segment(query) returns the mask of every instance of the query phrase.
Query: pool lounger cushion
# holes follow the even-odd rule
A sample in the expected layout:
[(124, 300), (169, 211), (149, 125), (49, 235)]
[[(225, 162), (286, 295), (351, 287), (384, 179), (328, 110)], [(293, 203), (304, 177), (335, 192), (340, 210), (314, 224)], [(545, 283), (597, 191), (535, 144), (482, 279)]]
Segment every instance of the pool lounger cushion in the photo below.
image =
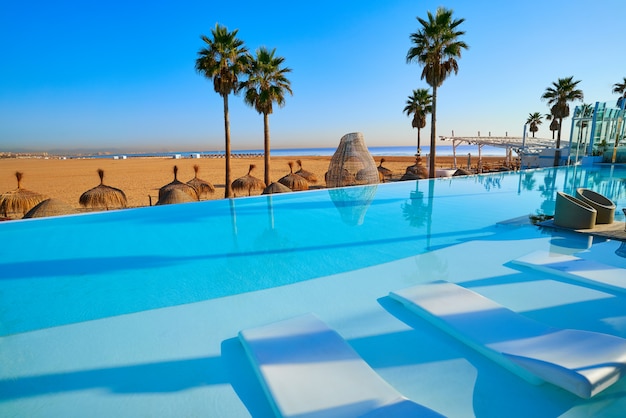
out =
[(551, 274), (555, 274), (580, 283), (589, 284), (604, 288), (613, 291), (626, 292), (625, 270), (620, 268), (607, 265), (591, 260), (580, 258), (572, 255), (560, 254), (556, 254), (545, 251), (536, 251), (511, 261), (514, 264), (520, 265)]
[(554, 328), (516, 313), (474, 292), (454, 284), (443, 281), (437, 281), (390, 293), (390, 297), (400, 302), (412, 311), (526, 380), (536, 384), (546, 381), (562, 388), (582, 398), (590, 398), (616, 382), (626, 371), (626, 340), (615, 336), (586, 331)]
[(283, 417), (355, 417), (414, 416), (437, 417), (441, 415), (404, 397), (385, 381), (360, 357), (342, 337), (314, 315), (309, 314), (260, 327), (241, 331), (239, 337), (276, 414)]

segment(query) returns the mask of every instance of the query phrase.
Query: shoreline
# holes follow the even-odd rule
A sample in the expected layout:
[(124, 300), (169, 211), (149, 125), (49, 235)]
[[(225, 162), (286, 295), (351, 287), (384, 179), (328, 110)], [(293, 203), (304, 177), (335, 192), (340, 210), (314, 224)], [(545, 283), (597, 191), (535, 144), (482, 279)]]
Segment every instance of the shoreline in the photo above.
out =
[[(178, 180), (185, 183), (194, 177), (194, 165), (199, 165), (198, 178), (212, 183), (216, 190), (207, 200), (224, 199), (225, 158), (184, 158), (178, 159), (162, 157), (134, 157), (125, 159), (101, 158), (73, 158), (67, 159), (47, 158), (0, 158), (0, 194), (17, 189), (16, 170), (23, 173), (21, 188), (43, 194), (50, 198), (59, 199), (81, 212), (88, 211), (79, 204), (80, 194), (100, 184), (97, 169), (105, 170), (103, 184), (123, 190), (128, 200), (128, 207), (140, 207), (149, 206), (157, 202), (159, 189), (174, 180), (173, 167), (178, 166)], [(288, 161), (302, 160), (303, 169), (315, 173), (319, 181), (310, 188), (325, 188), (324, 175), (328, 168), (332, 156), (272, 156), (270, 175), (272, 181), (276, 181), (289, 173)], [(264, 171), (263, 156), (231, 158), (231, 181), (247, 174), (250, 165), (255, 165), (252, 175), (262, 180)], [(415, 157), (405, 156), (374, 157), (377, 166), (384, 157), (383, 166), (392, 171), (392, 181), (398, 181), (405, 172), (406, 167), (415, 164)], [(496, 168), (502, 165), (504, 157), (483, 156), (482, 161), (485, 168)], [(453, 156), (438, 156), (436, 168), (451, 168), (453, 164)], [(467, 157), (457, 157), (457, 168), (467, 168)], [(474, 170), (478, 162), (478, 156), (472, 156), (471, 165)], [(12, 215), (11, 219), (18, 219), (22, 216)]]

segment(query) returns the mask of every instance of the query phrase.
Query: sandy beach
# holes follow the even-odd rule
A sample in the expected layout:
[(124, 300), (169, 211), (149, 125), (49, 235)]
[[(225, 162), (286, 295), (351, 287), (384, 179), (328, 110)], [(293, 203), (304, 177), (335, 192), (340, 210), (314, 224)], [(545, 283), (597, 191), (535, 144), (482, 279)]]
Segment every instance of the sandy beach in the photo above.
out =
[[(63, 201), (78, 209), (84, 210), (79, 203), (80, 194), (100, 184), (97, 169), (104, 169), (104, 184), (121, 189), (126, 195), (129, 207), (149, 206), (156, 203), (159, 189), (173, 180), (173, 166), (178, 166), (178, 180), (186, 182), (194, 177), (194, 164), (200, 165), (198, 177), (213, 184), (216, 190), (210, 199), (220, 199), (224, 197), (224, 175), (225, 163), (223, 158), (178, 159), (168, 158), (88, 159), (2, 158), (0, 162), (0, 194), (16, 189), (17, 185), (15, 174), (16, 170), (23, 173), (22, 187)], [(312, 188), (325, 188), (324, 175), (329, 166), (330, 156), (316, 157), (272, 157), (271, 174), (272, 180), (276, 181), (290, 172), (288, 162), (300, 159), (304, 168), (316, 174), (319, 180)], [(247, 174), (250, 163), (256, 165), (253, 176), (263, 179), (263, 156), (256, 157), (231, 158), (232, 180)], [(405, 172), (406, 167), (415, 163), (415, 157), (388, 156), (382, 165), (393, 172), (392, 181), (397, 181)], [(437, 158), (437, 168), (451, 168), (453, 164), (452, 157), (442, 156)], [(483, 157), (483, 164), (494, 167), (502, 164), (503, 157)], [(457, 167), (467, 168), (467, 158), (457, 158)], [(472, 159), (474, 167), (478, 161), (477, 157)], [(379, 164), (381, 157), (375, 157), (376, 164)]]

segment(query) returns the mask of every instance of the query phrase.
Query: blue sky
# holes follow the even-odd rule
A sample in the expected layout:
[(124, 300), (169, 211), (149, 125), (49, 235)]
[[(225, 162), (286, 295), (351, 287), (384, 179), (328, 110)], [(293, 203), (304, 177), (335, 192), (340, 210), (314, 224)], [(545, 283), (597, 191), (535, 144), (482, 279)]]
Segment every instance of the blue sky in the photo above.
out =
[[(218, 23), (239, 31), (239, 36), (252, 51), (261, 45), (276, 49), (291, 69), (293, 96), (269, 118), (273, 148), (334, 147), (345, 133), (362, 131), (369, 146), (414, 145), (416, 133), (402, 109), (413, 88), (428, 87), (420, 78), (421, 68), (404, 60), (410, 45), (409, 34), (418, 30), (417, 16), (424, 17), (441, 5), (453, 9), (456, 18), (464, 17), (465, 42), (470, 46), (459, 61), (459, 73), (450, 77), (439, 90), (437, 134), (473, 136), (477, 134), (521, 136), (524, 122), (530, 112), (548, 113), (548, 105), (539, 99), (547, 87), (559, 78), (573, 76), (585, 94), (585, 102), (617, 100), (611, 86), (626, 77), (626, 58), (622, 46), (622, 21), (626, 8), (624, 0), (604, 0), (595, 4), (569, 0), (497, 2), (487, 1), (356, 1), (318, 0), (314, 2), (270, 1), (217, 2), (192, 0), (169, 1), (26, 1), (0, 3), (0, 46), (3, 54), (0, 69), (0, 151), (75, 149), (146, 151), (159, 150), (221, 150), (224, 144), (222, 99), (212, 90), (212, 83), (195, 72), (194, 63), (203, 42), (199, 39)], [(241, 96), (230, 96), (232, 149), (262, 149), (263, 118), (243, 103)], [(551, 137), (545, 122), (537, 136)], [(430, 122), (421, 134), (428, 139)]]

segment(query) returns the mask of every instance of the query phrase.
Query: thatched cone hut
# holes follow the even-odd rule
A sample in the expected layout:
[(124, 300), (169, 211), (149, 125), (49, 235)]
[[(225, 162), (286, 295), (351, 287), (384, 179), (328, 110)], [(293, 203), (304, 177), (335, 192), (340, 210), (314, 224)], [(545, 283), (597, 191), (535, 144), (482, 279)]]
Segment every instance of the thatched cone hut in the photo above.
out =
[(292, 190), (288, 187), (280, 183), (276, 182), (273, 182), (263, 190), (262, 194), (270, 194), (281, 193), (292, 192)]
[(193, 202), (198, 201), (180, 188), (169, 188), (163, 193), (155, 205), (160, 205), (175, 204)]
[(198, 199), (205, 199), (215, 192), (215, 187), (209, 182), (198, 178), (199, 165), (193, 165), (194, 171), (194, 178), (188, 181), (186, 185), (189, 185), (195, 189), (197, 193)]
[(429, 177), (428, 169), (422, 164), (422, 159), (419, 155), (416, 159), (416, 163), (412, 166), (407, 167), (404, 175), (402, 176), (401, 180), (414, 180), (425, 179)]
[(375, 184), (379, 183), (379, 177), (376, 165), (364, 142), (363, 135), (358, 133), (350, 133), (343, 136), (337, 149), (331, 159), (326, 177), (327, 187), (339, 187), (357, 184)]
[(261, 193), (265, 189), (266, 185), (263, 181), (251, 175), (251, 173), (256, 166), (254, 164), (250, 164), (248, 173), (244, 176), (239, 178), (233, 181), (231, 185), (232, 190), (235, 197), (240, 196), (250, 196), (254, 194), (257, 195)]
[(453, 174), (453, 176), (462, 176), (471, 175), (474, 174), (470, 171), (462, 168), (458, 168)]
[(24, 174), (20, 172), (16, 172), (15, 174), (17, 181), (17, 188), (13, 190), (0, 195), (0, 212), (6, 217), (12, 213), (19, 213), (23, 215), (36, 205), (47, 198), (47, 196), (22, 188), (21, 183)]
[[(351, 174), (348, 170), (344, 169), (340, 172), (340, 183), (344, 185), (344, 186), (348, 186), (357, 184), (356, 181), (356, 176), (357, 175)], [(325, 181), (328, 186), (329, 182), (329, 178), (330, 178), (329, 172), (325, 172)]]
[(310, 183), (316, 183), (318, 180), (317, 176), (313, 173), (302, 168), (302, 161), (299, 159), (296, 161), (299, 166), (299, 170), (294, 173), (304, 178)]
[(391, 179), (393, 174), (391, 170), (387, 168), (382, 166), (382, 165), (385, 160), (384, 158), (381, 158), (380, 162), (377, 168), (379, 174), (379, 178), (381, 182), (383, 182), (388, 179)]
[(115, 209), (127, 207), (127, 199), (124, 192), (122, 190), (109, 186), (103, 184), (104, 171), (101, 169), (97, 170), (100, 180), (100, 184), (97, 186), (83, 193), (79, 199), (79, 203), (83, 206), (88, 208), (103, 209)]
[(169, 183), (159, 189), (158, 200), (161, 201), (166, 194), (172, 189), (178, 189), (185, 193), (191, 197), (193, 201), (199, 200), (197, 191), (195, 188), (188, 184), (183, 183), (177, 179), (178, 168), (176, 165), (173, 167), (174, 179), (171, 183)]
[(24, 215), (23, 219), (35, 218), (59, 216), (78, 213), (76, 209), (67, 203), (63, 201), (58, 199), (51, 198), (43, 201), (38, 204), (32, 208)]
[(293, 166), (294, 164), (291, 160), (288, 164), (290, 168), (290, 173), (278, 180), (279, 183), (287, 187), (293, 191), (299, 191), (308, 190), (309, 186), (308, 181), (303, 177), (293, 172)]

